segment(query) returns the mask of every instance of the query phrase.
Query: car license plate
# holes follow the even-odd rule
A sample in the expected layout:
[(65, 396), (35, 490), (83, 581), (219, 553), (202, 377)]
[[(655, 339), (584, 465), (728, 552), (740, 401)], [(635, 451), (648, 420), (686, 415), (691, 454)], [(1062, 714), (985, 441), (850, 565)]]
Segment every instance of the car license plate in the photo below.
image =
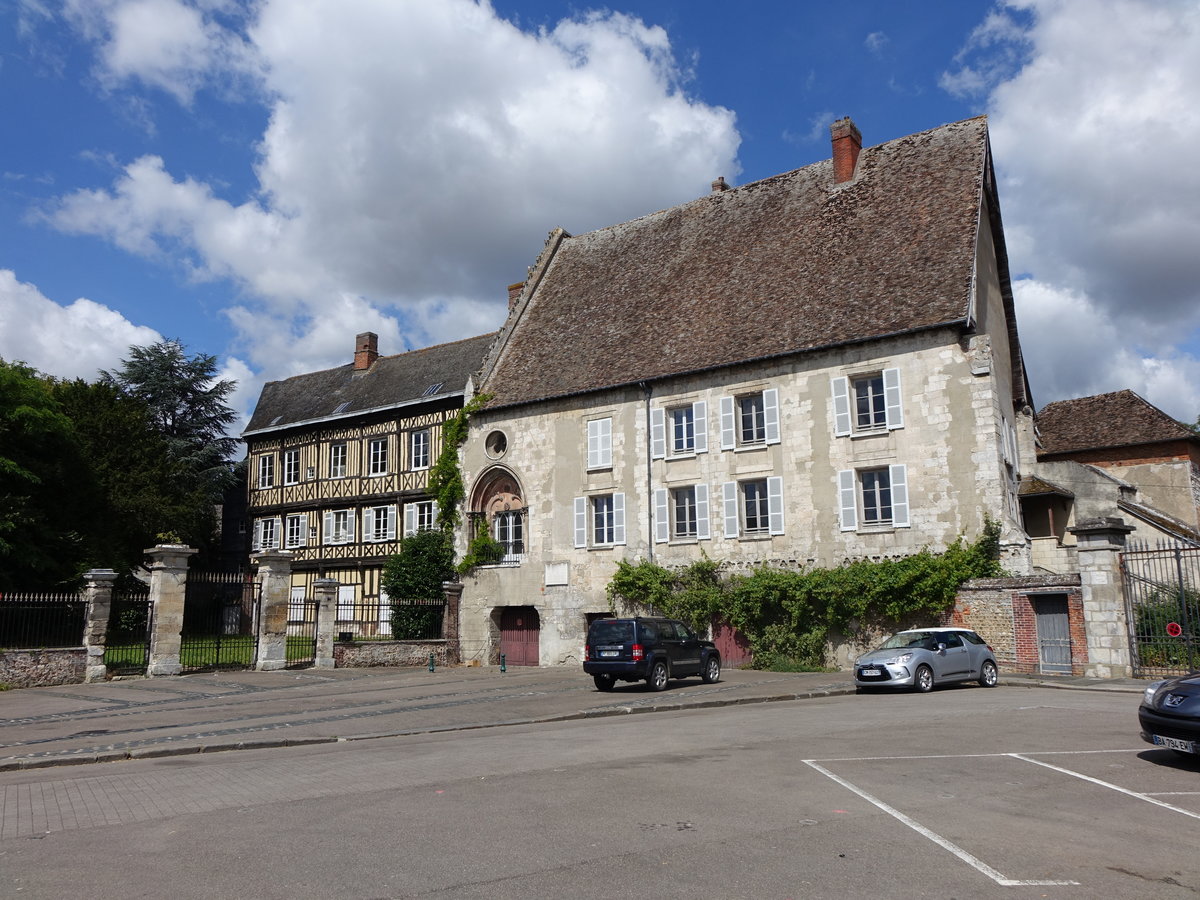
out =
[(876, 677), (882, 674), (880, 670), (876, 668), (865, 668), (860, 671), (860, 677)]
[(1161, 746), (1180, 751), (1190, 753), (1196, 753), (1197, 751), (1195, 743), (1190, 741), (1167, 737), (1157, 735), (1153, 735), (1154, 743)]
[(600, 651), (600, 656), (605, 658), (618, 657), (618, 651), (612, 650), (607, 650), (603, 651)]

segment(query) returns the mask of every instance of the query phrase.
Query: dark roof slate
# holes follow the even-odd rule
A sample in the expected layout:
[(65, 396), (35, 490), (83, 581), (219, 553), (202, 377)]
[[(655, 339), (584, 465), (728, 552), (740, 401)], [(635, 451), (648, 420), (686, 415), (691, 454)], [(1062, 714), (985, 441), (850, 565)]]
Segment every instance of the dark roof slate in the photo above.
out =
[(385, 409), (421, 399), (428, 392), (430, 397), (463, 393), (470, 376), (477, 371), (485, 354), (495, 337), (495, 332), (471, 338), (394, 355), (379, 357), (369, 369), (356, 372), (351, 364), (331, 369), (304, 374), (265, 384), (244, 435), (326, 419), (358, 417), (369, 411)]
[(493, 406), (532, 401), (938, 326), (964, 323), (969, 313), (974, 257), (988, 157), (987, 119), (980, 117), (863, 149), (854, 180), (835, 186), (830, 159), (577, 237), (552, 238), (517, 310), (482, 389), (493, 396)]
[(1196, 441), (1197, 435), (1131, 390), (1122, 391), (1054, 402), (1046, 405), (1035, 417), (1042, 445), (1038, 456), (1192, 439)]

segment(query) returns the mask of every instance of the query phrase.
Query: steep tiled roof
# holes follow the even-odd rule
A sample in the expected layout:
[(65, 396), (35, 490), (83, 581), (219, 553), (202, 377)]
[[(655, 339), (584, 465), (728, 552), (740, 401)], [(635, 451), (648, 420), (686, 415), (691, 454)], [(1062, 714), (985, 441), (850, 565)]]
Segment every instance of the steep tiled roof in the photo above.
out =
[(1132, 391), (1124, 390), (1115, 392), (1047, 404), (1035, 417), (1042, 444), (1039, 456), (1197, 438), (1195, 434)]
[(829, 160), (577, 237), (554, 233), (508, 326), (509, 333), (484, 381), (495, 405), (525, 402), (965, 321), (971, 294), (975, 245), (989, 163), (986, 121), (982, 116), (861, 150), (855, 179), (835, 186)]
[(244, 435), (252, 435), (256, 432), (323, 420), (358, 416), (366, 412), (394, 407), (422, 399), (463, 393), (468, 379), (478, 368), (495, 335), (493, 333), (396, 355), (379, 357), (369, 369), (356, 372), (351, 365), (300, 375), (281, 381), (268, 382), (264, 387)]

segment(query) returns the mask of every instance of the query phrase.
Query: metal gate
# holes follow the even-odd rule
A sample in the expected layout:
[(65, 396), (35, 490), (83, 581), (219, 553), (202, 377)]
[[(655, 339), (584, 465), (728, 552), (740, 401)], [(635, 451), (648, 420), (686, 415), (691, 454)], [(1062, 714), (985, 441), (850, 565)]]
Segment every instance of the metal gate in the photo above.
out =
[(193, 571), (188, 573), (180, 651), (180, 662), (184, 671), (198, 671), (225, 668), (250, 668), (256, 663), (258, 642), (257, 627), (261, 586), (243, 573)]
[(1134, 544), (1120, 555), (1130, 633), (1132, 663), (1135, 676), (1174, 675), (1194, 671), (1200, 664), (1200, 546), (1161, 542), (1154, 547), (1144, 544)]
[(152, 628), (153, 608), (148, 587), (113, 592), (107, 629), (104, 660), (108, 672), (113, 675), (144, 674), (148, 666)]
[(289, 599), (286, 644), (286, 668), (311, 667), (315, 661), (316, 652), (318, 603), (315, 598), (306, 595), (303, 588), (297, 588)]

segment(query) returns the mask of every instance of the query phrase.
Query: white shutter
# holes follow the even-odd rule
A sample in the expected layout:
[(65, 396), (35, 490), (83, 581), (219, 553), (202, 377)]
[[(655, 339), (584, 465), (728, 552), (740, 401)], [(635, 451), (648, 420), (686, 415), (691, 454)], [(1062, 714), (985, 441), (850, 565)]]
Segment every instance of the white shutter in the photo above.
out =
[(763, 391), (764, 420), (765, 428), (765, 443), (770, 444), (779, 443), (781, 439), (780, 428), (778, 389), (771, 388)]
[(905, 465), (890, 465), (889, 470), (891, 486), (892, 510), (892, 523), (894, 527), (910, 527), (907, 481)]
[(840, 517), (840, 527), (842, 531), (852, 531), (857, 529), (857, 496), (855, 471), (851, 470), (840, 470), (838, 474)]
[(387, 528), (386, 539), (390, 541), (395, 540), (396, 536), (397, 515), (395, 505), (390, 505), (387, 509)]
[(722, 396), (720, 400), (720, 419), (721, 449), (730, 450), (735, 448), (736, 442), (735, 402), (732, 396)]
[(576, 497), (574, 500), (574, 548), (582, 548), (587, 546), (587, 498), (583, 497)]
[(257, 552), (262, 549), (262, 539), (263, 521), (261, 520), (255, 520), (252, 543), (252, 550)]
[(651, 412), (651, 455), (653, 459), (664, 458), (666, 454), (665, 411), (661, 408), (653, 408)]
[(655, 539), (656, 543), (663, 543), (669, 541), (670, 529), (668, 498), (668, 491), (664, 489), (656, 489), (654, 496), (654, 509)]
[(695, 492), (697, 523), (697, 538), (703, 540), (710, 539), (709, 510), (708, 485), (704, 484), (699, 484), (695, 486)]
[(324, 513), (323, 522), (323, 527), (322, 542), (327, 545), (334, 543), (333, 536), (333, 511), (328, 511)]
[(852, 423), (849, 393), (849, 381), (847, 377), (839, 376), (831, 379), (831, 385), (834, 416), (834, 436), (846, 436), (852, 433)]
[(298, 516), (300, 523), (300, 529), (299, 540), (296, 546), (304, 547), (308, 545), (308, 514), (301, 514)]
[(903, 427), (903, 418), (900, 376), (900, 372), (898, 368), (883, 369), (886, 422), (888, 429), (898, 429)]
[(351, 514), (347, 514), (347, 528), (346, 543), (354, 543), (356, 539), (356, 517)]
[(364, 509), (361, 516), (362, 520), (362, 533), (364, 542), (372, 542), (376, 540), (374, 529), (374, 509)]
[(783, 502), (782, 491), (782, 477), (775, 476), (767, 478), (768, 514), (769, 534), (774, 535), (782, 535), (784, 531)]
[(407, 537), (416, 533), (416, 520), (417, 506), (413, 503), (407, 503), (404, 508), (404, 536)]
[(623, 546), (626, 542), (625, 511), (625, 493), (613, 493), (613, 520), (614, 544)]
[(725, 538), (737, 538), (739, 531), (738, 490), (737, 482), (724, 482), (722, 488), (724, 534)]
[(708, 426), (707, 421), (707, 405), (705, 401), (698, 401), (693, 404), (694, 436), (694, 453), (707, 453)]
[(611, 467), (612, 453), (612, 422), (611, 418), (592, 420), (588, 422), (588, 468), (591, 469)]
[(431, 502), (431, 528), (435, 530), (438, 528), (438, 519), (439, 509), (438, 502), (435, 500)]

